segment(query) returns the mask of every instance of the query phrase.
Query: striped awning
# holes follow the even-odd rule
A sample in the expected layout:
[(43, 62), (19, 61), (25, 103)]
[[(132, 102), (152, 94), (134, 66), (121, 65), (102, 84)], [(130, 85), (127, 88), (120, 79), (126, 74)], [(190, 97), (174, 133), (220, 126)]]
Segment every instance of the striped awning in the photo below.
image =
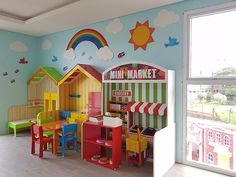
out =
[(154, 115), (158, 115), (162, 116), (167, 114), (167, 108), (166, 104), (156, 103), (143, 102), (139, 102), (133, 101), (135, 102), (128, 102), (128, 111), (131, 112), (136, 112), (149, 114)]

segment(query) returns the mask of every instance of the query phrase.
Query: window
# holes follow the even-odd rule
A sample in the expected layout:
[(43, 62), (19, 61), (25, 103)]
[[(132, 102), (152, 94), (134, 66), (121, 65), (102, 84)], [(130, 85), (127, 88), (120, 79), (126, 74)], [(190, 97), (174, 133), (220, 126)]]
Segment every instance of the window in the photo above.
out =
[(225, 135), (224, 138), (224, 145), (226, 146), (230, 146), (230, 140), (228, 135)]
[(208, 131), (208, 141), (213, 141), (213, 135), (212, 131)]
[(217, 143), (221, 143), (221, 134), (217, 133), (216, 136), (215, 142)]
[[(235, 177), (236, 164), (226, 163), (224, 158), (221, 156), (217, 156), (215, 164), (213, 152), (217, 151), (218, 154), (224, 149), (222, 145), (230, 146), (230, 136), (224, 136), (224, 133), (230, 131), (234, 134), (236, 134), (236, 56), (235, 48), (236, 34), (236, 25), (235, 21), (236, 17), (236, 2), (232, 5), (215, 7), (215, 8), (195, 10), (185, 13), (185, 58), (184, 89), (183, 93), (184, 107), (184, 115), (185, 119), (184, 124), (184, 129), (185, 139), (184, 146), (186, 149), (185, 160), (187, 164), (195, 165), (199, 167), (208, 168), (210, 163), (212, 170), (218, 170), (222, 173), (233, 174)], [(200, 158), (196, 161), (192, 162), (191, 153), (189, 153), (192, 149), (189, 145), (187, 137), (191, 133), (187, 127), (188, 124), (195, 124), (199, 128), (199, 132), (202, 132), (201, 137), (199, 156)], [(232, 151), (234, 152), (236, 147), (232, 147)], [(228, 161), (233, 161), (230, 157)], [(221, 144), (220, 146), (215, 143)]]
[(208, 159), (207, 160), (209, 161), (206, 161), (210, 164), (214, 164), (214, 155), (212, 153), (208, 153)]

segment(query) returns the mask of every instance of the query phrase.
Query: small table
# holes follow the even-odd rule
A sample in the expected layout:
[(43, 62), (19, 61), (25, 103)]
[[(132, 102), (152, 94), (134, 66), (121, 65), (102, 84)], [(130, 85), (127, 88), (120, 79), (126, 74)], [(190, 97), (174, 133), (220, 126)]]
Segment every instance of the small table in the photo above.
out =
[(56, 157), (57, 153), (58, 137), (58, 130), (61, 130), (62, 129), (62, 125), (64, 125), (69, 124), (65, 121), (59, 120), (57, 121), (56, 121), (48, 123), (42, 125), (43, 129), (43, 130), (47, 130), (52, 131), (53, 135), (53, 155), (55, 155)]

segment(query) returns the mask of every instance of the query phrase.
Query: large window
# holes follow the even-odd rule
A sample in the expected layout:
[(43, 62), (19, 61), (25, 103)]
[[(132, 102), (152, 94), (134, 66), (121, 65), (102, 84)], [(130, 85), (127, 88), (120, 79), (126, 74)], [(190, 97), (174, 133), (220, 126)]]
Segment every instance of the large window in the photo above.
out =
[[(186, 163), (194, 164), (198, 164), (203, 167), (209, 165), (212, 170), (217, 170), (235, 175), (236, 167), (236, 142), (232, 143), (236, 138), (236, 49), (235, 45), (236, 37), (236, 2), (234, 6), (219, 7), (193, 11), (185, 14), (186, 26), (186, 58), (185, 63), (186, 63), (184, 83), (184, 113), (186, 118), (184, 124), (186, 138), (184, 143), (186, 155), (185, 156)], [(197, 156), (192, 146), (197, 146)], [(194, 137), (201, 137), (199, 143), (199, 138), (194, 140)], [(199, 157), (196, 160), (195, 156)]]

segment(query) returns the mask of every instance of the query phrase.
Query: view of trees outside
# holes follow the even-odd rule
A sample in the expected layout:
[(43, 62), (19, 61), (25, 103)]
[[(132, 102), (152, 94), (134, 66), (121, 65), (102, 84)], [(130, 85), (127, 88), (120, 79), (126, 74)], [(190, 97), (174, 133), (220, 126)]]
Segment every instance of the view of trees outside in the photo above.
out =
[[(221, 121), (223, 122), (236, 124), (236, 85), (189, 85), (188, 88), (188, 116), (200, 118), (211, 119)], [(213, 73), (213, 76), (221, 77), (236, 75), (236, 68), (232, 68), (228, 67), (230, 68), (224, 68), (221, 70), (215, 73)]]

